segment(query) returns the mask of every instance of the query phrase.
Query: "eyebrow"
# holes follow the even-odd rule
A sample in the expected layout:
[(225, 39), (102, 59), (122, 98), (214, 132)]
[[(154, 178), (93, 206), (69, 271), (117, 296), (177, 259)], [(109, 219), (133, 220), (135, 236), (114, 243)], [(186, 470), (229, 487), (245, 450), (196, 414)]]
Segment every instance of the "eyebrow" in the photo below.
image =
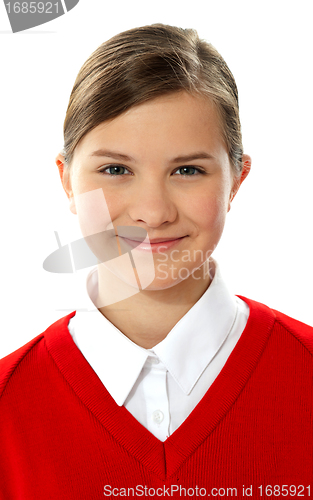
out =
[[(100, 157), (108, 157), (113, 158), (118, 160), (131, 161), (135, 162), (134, 158), (130, 156), (120, 153), (108, 150), (100, 149), (93, 152), (88, 156), (93, 157), (91, 156)], [(198, 151), (200, 152), (195, 152), (188, 155), (180, 156), (169, 161), (172, 163), (180, 163), (193, 160), (200, 159), (216, 159), (213, 155), (203, 151)]]

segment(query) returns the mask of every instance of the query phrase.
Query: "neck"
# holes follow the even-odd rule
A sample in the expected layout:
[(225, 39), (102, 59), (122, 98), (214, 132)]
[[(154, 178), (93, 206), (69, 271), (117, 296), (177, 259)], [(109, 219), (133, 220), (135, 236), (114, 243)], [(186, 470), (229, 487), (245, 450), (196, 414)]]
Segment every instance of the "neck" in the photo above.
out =
[(98, 264), (98, 291), (97, 306), (100, 312), (117, 328), (134, 343), (146, 349), (152, 348), (163, 340), (177, 323), (193, 306), (201, 297), (207, 289), (211, 282), (211, 278), (214, 265), (212, 261), (206, 261), (193, 275), (177, 284), (165, 289), (153, 290), (145, 289), (138, 292), (138, 288), (130, 286), (111, 273), (103, 264)]

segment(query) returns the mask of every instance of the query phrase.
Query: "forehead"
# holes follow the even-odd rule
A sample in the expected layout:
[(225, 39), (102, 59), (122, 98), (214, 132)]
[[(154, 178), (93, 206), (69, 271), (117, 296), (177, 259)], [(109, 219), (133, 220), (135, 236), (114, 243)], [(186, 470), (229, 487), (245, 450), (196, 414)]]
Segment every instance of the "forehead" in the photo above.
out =
[(111, 120), (105, 121), (86, 134), (77, 146), (75, 153), (84, 154), (99, 147), (109, 144), (113, 147), (125, 147), (130, 154), (134, 151), (157, 150), (160, 146), (165, 150), (173, 150), (171, 154), (180, 154), (182, 149), (207, 147), (213, 150), (225, 148), (220, 118), (216, 105), (209, 98), (199, 95), (192, 95), (184, 91), (161, 96), (132, 107), (122, 114)]

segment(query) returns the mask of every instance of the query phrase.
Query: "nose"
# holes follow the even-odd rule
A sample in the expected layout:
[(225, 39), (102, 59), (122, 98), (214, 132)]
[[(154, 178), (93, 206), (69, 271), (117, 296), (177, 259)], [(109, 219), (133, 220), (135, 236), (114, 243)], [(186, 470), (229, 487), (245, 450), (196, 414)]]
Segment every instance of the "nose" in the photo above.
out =
[(132, 193), (132, 200), (130, 200), (129, 209), (129, 214), (134, 222), (143, 222), (150, 227), (158, 227), (165, 223), (172, 223), (176, 220), (178, 212), (176, 201), (171, 196), (167, 189), (161, 184), (152, 183), (143, 187), (143, 186), (134, 193)]

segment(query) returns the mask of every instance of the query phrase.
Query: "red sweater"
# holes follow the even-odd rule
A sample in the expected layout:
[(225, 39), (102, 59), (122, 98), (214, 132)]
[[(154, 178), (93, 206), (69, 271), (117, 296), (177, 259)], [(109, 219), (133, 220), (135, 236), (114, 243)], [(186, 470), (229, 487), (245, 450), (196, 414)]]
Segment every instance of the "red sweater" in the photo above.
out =
[[(313, 424), (312, 420), (313, 376), (313, 328), (255, 301), (239, 296), (250, 306), (250, 315), (245, 329), (221, 372), (200, 402), (180, 427), (163, 443), (146, 430), (125, 408), (117, 405), (73, 341), (66, 325), (75, 312), (60, 319), (27, 344), (0, 361), (0, 500), (73, 500), (124, 496), (169, 497), (230, 496), (259, 498), (268, 496), (305, 497), (313, 496)], [(276, 494), (269, 494), (275, 487)]]

